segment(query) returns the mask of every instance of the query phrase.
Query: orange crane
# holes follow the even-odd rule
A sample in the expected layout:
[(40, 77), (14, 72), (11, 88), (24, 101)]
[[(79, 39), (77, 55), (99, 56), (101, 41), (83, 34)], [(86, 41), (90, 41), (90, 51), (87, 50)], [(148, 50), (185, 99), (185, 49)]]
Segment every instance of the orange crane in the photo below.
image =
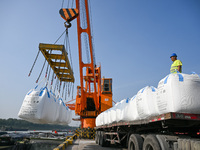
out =
[[(63, 19), (67, 21), (65, 25), (67, 28), (71, 27), (71, 23), (70, 23), (73, 19), (77, 18), (77, 22), (78, 44), (79, 61), (80, 79), (80, 86), (77, 86), (77, 93), (76, 100), (75, 104), (66, 104), (73, 110), (75, 110), (75, 114), (80, 116), (81, 128), (95, 128), (95, 120), (98, 114), (112, 107), (112, 78), (101, 78), (101, 66), (96, 66), (94, 59), (94, 52), (92, 44), (92, 40), (90, 24), (90, 18), (88, 4), (88, 0), (76, 0), (76, 9), (64, 8), (60, 9), (60, 14)], [(82, 56), (84, 44), (88, 47), (90, 55), (90, 61), (87, 63), (83, 61), (83, 56)], [(86, 36), (87, 40), (83, 40), (84, 36)], [(84, 26), (82, 22), (84, 22)]]

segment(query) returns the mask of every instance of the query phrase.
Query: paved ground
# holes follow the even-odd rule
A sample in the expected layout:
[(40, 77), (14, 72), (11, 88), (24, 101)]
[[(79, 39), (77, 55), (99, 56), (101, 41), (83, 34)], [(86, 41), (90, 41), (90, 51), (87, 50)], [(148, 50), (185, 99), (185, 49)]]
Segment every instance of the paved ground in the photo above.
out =
[(73, 145), (69, 145), (67, 148), (67, 150), (128, 150), (124, 148), (119, 148), (119, 146), (112, 145), (111, 147), (101, 147), (101, 146), (96, 144), (94, 140), (84, 139), (79, 139), (75, 140)]

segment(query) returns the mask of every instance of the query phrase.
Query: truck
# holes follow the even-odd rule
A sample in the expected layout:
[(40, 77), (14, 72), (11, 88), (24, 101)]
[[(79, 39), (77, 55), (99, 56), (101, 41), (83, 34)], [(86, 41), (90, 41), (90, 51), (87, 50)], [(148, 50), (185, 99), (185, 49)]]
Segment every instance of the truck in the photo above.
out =
[(140, 120), (134, 121), (126, 121), (114, 122), (110, 124), (97, 126), (95, 127), (96, 131), (95, 142), (103, 147), (108, 147), (112, 144), (118, 144), (124, 147), (128, 148), (128, 150), (200, 150), (200, 114), (178, 113), (174, 112), (167, 113), (151, 117), (147, 119)]

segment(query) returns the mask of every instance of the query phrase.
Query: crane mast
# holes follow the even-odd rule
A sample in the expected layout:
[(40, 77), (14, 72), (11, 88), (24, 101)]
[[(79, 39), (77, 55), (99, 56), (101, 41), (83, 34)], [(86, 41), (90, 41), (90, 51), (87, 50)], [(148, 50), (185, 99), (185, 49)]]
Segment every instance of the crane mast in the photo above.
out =
[[(71, 27), (71, 21), (77, 17), (77, 23), (78, 45), (79, 60), (80, 82), (80, 86), (77, 86), (77, 93), (75, 107), (75, 114), (80, 116), (81, 128), (95, 128), (95, 120), (98, 114), (112, 107), (112, 78), (101, 78), (101, 66), (97, 66), (94, 61), (94, 56), (93, 51), (91, 31), (90, 22), (89, 8), (88, 4), (88, 0), (76, 0), (76, 9), (61, 9), (60, 11), (61, 17), (63, 17), (69, 25), (67, 27)], [(90, 59), (87, 63), (83, 61), (83, 56), (84, 45), (88, 48)], [(85, 37), (88, 40), (84, 40)]]
[[(98, 91), (101, 91), (101, 86), (97, 86), (101, 84), (101, 71), (100, 67), (96, 68), (95, 67), (93, 55), (93, 51), (92, 42), (91, 32), (89, 14), (88, 2), (89, 1), (85, 0), (85, 5), (81, 7), (85, 7), (85, 14), (81, 14), (86, 16), (86, 24), (85, 29), (81, 24), (81, 15), (78, 16), (77, 21), (78, 42), (79, 56), (79, 62), (80, 78), (80, 82), (81, 86), (77, 88), (77, 93), (75, 111), (76, 114), (80, 115), (81, 122), (81, 126), (82, 128), (93, 127), (95, 126), (95, 119), (96, 117), (99, 113), (99, 93), (101, 92), (97, 92), (97, 87), (99, 87)], [(90, 62), (88, 63), (84, 63), (82, 59), (83, 43), (81, 42), (84, 42), (82, 36), (80, 36), (84, 34), (86, 34), (86, 39), (88, 36), (88, 42), (90, 43), (84, 43), (89, 45), (90, 58)], [(76, 9), (80, 10), (79, 11), (79, 14), (84, 12), (80, 12), (81, 8), (80, 4), (80, 0), (76, 0)], [(83, 72), (85, 68), (86, 70), (86, 74), (84, 77)], [(92, 92), (91, 87), (93, 85), (94, 90)], [(84, 81), (85, 79), (85, 83), (84, 85)]]

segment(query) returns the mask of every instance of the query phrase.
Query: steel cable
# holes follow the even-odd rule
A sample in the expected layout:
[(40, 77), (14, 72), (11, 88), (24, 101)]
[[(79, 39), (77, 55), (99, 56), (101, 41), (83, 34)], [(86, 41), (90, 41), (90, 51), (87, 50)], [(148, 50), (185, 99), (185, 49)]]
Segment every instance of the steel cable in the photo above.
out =
[(36, 56), (35, 60), (32, 66), (28, 76), (30, 76), (34, 67), (36, 62), (39, 55), (40, 50), (38, 50), (38, 52)]
[(39, 80), (44, 68), (46, 62), (46, 58), (43, 64), (43, 66), (40, 73), (38, 78), (37, 78), (36, 82), (37, 84)]

